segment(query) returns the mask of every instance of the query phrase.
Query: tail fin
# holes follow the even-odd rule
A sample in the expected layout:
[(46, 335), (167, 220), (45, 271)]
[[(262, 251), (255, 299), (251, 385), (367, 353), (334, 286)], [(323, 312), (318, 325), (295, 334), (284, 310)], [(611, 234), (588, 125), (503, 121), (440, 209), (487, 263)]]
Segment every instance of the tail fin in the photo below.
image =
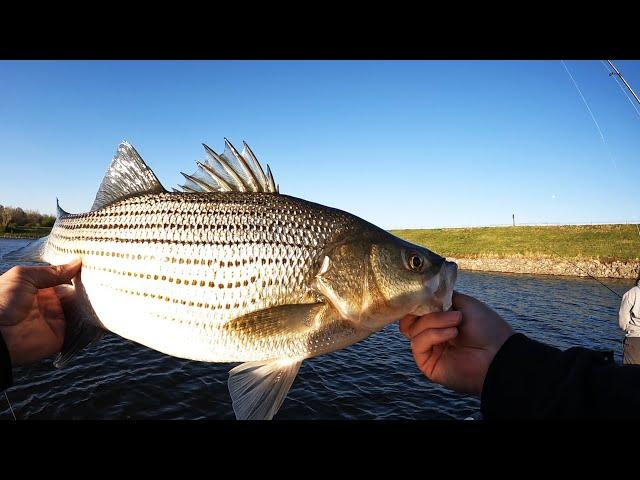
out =
[(18, 262), (45, 262), (43, 256), (45, 247), (48, 240), (48, 235), (31, 242), (25, 246), (12, 251), (6, 254), (2, 258), (3, 261)]

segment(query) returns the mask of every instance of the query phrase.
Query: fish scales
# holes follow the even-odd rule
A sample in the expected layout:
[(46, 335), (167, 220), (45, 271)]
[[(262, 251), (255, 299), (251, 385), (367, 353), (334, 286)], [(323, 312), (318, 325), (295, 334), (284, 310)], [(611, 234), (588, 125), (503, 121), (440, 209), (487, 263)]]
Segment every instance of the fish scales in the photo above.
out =
[[(121, 201), (97, 211), (61, 218), (52, 231), (45, 255), (47, 261), (54, 263), (79, 255), (83, 262), (82, 280), (90, 297), (94, 298), (93, 307), (104, 326), (113, 332), (174, 355), (204, 361), (246, 361), (284, 356), (307, 357), (315, 348), (324, 349), (331, 345), (332, 338), (355, 333), (347, 324), (341, 331), (334, 325), (325, 332), (327, 339), (317, 332), (301, 334), (297, 342), (289, 338), (261, 337), (223, 328), (231, 320), (251, 312), (280, 305), (314, 303), (319, 296), (307, 288), (316, 272), (314, 268), (317, 257), (328, 242), (345, 231), (353, 221), (346, 213), (283, 195), (229, 192), (231, 193), (185, 194), (168, 193), (141, 196)], [(155, 330), (154, 340), (149, 344), (149, 330)], [(117, 305), (122, 305), (136, 312), (124, 312)], [(176, 342), (176, 336), (187, 338), (182, 342)]]

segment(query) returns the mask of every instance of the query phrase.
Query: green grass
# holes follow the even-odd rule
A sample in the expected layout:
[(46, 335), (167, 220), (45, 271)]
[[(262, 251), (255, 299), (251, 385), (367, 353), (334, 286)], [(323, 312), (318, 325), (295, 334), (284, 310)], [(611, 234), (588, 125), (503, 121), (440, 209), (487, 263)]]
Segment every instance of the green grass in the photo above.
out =
[(585, 259), (597, 259), (604, 262), (616, 260), (640, 260), (640, 237), (636, 225), (588, 225), (590, 226), (494, 227), (406, 230), (392, 230), (391, 233), (411, 242), (422, 245), (444, 256), (467, 258), (492, 257), (521, 257), (538, 258), (543, 257)]
[(8, 228), (4, 231), (0, 231), (0, 238), (39, 238), (47, 235), (51, 232), (51, 227), (11, 227), (13, 228)]

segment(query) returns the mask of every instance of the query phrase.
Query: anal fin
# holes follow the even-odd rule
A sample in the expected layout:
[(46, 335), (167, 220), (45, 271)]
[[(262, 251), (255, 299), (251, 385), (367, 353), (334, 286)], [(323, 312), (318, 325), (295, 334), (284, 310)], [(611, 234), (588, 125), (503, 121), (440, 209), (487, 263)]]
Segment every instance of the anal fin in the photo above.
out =
[(84, 348), (97, 341), (106, 333), (89, 302), (79, 277), (74, 277), (74, 286), (68, 285), (61, 285), (54, 288), (59, 297), (66, 321), (65, 337), (61, 351), (54, 361), (54, 367), (59, 368), (66, 366), (71, 359)]
[(271, 420), (282, 404), (296, 376), (302, 361), (276, 360), (258, 361), (244, 363), (232, 369), (229, 373), (228, 385), (232, 400), (234, 411), (238, 420)]

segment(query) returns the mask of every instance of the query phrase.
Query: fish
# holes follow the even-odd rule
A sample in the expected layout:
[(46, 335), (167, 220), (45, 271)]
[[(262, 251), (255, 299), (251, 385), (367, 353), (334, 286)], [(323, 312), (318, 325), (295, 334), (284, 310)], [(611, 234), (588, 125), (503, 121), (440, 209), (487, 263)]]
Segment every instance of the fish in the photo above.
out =
[(458, 265), (424, 247), (412, 244), (348, 212), (280, 193), (269, 164), (266, 172), (246, 142), (241, 153), (225, 138), (225, 150), (220, 155), (203, 143), (206, 157), (192, 174), (182, 173), (186, 183), (168, 192), (130, 142), (120, 143), (88, 213), (66, 213), (57, 201), (57, 218), (49, 235), (12, 254), (13, 260), (46, 262), (56, 266), (81, 257), (83, 267), (61, 299), (67, 322), (64, 344), (53, 365), (63, 368), (77, 353), (100, 339), (108, 331), (170, 356), (202, 362), (240, 363), (229, 371), (228, 386), (236, 419), (269, 420), (278, 412), (304, 360), (345, 348), (362, 340), (408, 314), (419, 315), (450, 309)]

